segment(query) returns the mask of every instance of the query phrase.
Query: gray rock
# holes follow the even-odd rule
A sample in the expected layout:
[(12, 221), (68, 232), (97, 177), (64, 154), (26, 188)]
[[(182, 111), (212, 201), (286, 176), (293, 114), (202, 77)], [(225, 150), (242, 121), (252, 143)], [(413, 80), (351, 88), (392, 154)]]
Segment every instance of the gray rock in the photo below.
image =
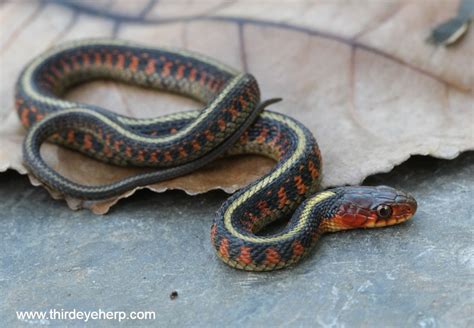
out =
[[(63, 202), (52, 200), (43, 189), (31, 187), (26, 178), (10, 172), (0, 176), (0, 317), (6, 326), (83, 326), (83, 321), (17, 320), (15, 311), (26, 310), (46, 311), (50, 309), (88, 311), (156, 311), (156, 320), (122, 321), (123, 326), (243, 326), (261, 326), (265, 325), (333, 327), (376, 326), (465, 327), (473, 325), (473, 272), (474, 262), (473, 229), (474, 153), (470, 152), (450, 162), (422, 157), (413, 158), (390, 173), (368, 178), (366, 184), (386, 184), (401, 188), (415, 195), (420, 206), (413, 220), (402, 225), (383, 229), (343, 232), (324, 236), (311, 256), (294, 268), (277, 272), (259, 274), (237, 271), (226, 266), (215, 257), (209, 243), (209, 229), (213, 215), (227, 195), (218, 191), (192, 198), (181, 192), (167, 192), (159, 195), (148, 192), (141, 192), (116, 206), (107, 216), (96, 216), (87, 211), (71, 212)], [(117, 321), (100, 320), (92, 323), (102, 326), (117, 326)], [(179, 294), (173, 299), (169, 298), (173, 290)]]

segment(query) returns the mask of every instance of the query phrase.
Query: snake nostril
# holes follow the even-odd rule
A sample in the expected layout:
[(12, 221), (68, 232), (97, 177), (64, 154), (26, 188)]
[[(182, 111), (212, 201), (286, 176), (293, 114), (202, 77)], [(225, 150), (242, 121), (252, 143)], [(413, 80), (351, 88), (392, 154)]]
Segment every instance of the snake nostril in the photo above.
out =
[(414, 214), (416, 212), (417, 208), (417, 204), (416, 200), (412, 197), (411, 197), (408, 202), (408, 204), (411, 210), (412, 214)]

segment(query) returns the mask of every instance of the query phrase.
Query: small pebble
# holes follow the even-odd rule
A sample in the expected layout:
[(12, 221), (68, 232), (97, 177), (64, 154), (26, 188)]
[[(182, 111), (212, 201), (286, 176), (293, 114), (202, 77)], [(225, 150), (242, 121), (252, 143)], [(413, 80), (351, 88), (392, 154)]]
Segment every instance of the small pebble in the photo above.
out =
[(170, 298), (172, 300), (173, 300), (177, 298), (178, 297), (178, 293), (177, 291), (173, 291), (172, 293), (171, 291)]

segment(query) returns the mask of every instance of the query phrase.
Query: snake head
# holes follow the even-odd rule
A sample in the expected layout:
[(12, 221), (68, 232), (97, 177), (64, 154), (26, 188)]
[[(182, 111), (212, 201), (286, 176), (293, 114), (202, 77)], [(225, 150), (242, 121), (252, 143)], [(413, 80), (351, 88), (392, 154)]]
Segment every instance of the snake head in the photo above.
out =
[(379, 186), (375, 187), (365, 186), (339, 188), (340, 197), (336, 205), (336, 212), (328, 227), (328, 231), (334, 231), (359, 228), (366, 228), (383, 227), (398, 224), (408, 220), (413, 216), (417, 208), (417, 203), (414, 197), (402, 191), (386, 186)]

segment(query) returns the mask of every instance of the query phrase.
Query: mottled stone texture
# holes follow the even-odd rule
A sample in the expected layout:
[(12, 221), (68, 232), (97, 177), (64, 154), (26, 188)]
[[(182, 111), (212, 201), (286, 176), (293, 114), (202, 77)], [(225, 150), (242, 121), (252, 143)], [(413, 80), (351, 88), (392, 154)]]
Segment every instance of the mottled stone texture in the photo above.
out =
[[(278, 272), (261, 274), (240, 272), (227, 267), (214, 256), (209, 243), (209, 229), (213, 215), (227, 195), (217, 192), (191, 197), (181, 192), (158, 194), (142, 192), (116, 206), (108, 216), (96, 216), (87, 211), (71, 212), (62, 201), (53, 201), (42, 188), (32, 188), (25, 178), (14, 173), (0, 174), (0, 317), (7, 326), (32, 325), (16, 321), (15, 310), (47, 310), (51, 308), (70, 310), (155, 310), (158, 318), (154, 321), (127, 321), (124, 326), (170, 325), (175, 326), (207, 326), (211, 325), (250, 326), (274, 324), (282, 326), (340, 326), (455, 327), (473, 326), (473, 229), (474, 153), (470, 152), (450, 162), (421, 157), (413, 158), (390, 173), (369, 178), (367, 184), (388, 184), (413, 193), (419, 201), (419, 209), (413, 221), (396, 227), (374, 230), (344, 232), (325, 236), (310, 257), (295, 268)], [(50, 321), (35, 323), (56, 326), (83, 326), (81, 321)], [(117, 326), (115, 321), (99, 321), (100, 326)], [(175, 300), (170, 300), (170, 293), (175, 290), (180, 294)]]

